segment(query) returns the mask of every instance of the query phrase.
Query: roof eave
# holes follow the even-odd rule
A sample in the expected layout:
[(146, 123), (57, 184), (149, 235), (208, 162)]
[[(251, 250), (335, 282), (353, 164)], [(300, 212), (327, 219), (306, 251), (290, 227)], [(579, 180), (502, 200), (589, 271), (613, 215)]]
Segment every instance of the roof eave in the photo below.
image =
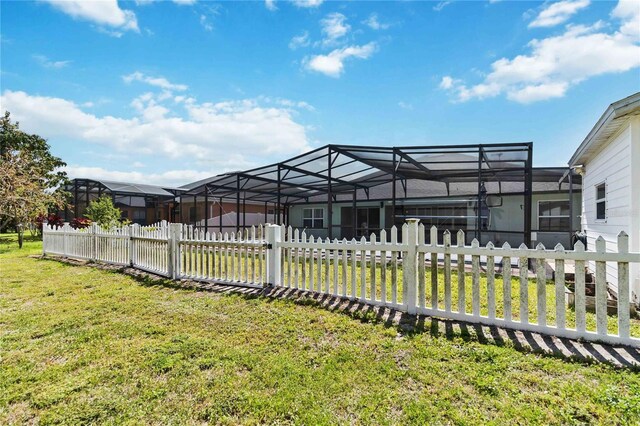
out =
[[(614, 121), (627, 115), (639, 108), (640, 108), (640, 92), (637, 93), (613, 103), (607, 108), (569, 160), (569, 166), (573, 166), (583, 164), (585, 159), (585, 155), (588, 149), (595, 143), (600, 142), (599, 138), (607, 127), (614, 123)], [(616, 125), (622, 125), (623, 120), (619, 120)]]

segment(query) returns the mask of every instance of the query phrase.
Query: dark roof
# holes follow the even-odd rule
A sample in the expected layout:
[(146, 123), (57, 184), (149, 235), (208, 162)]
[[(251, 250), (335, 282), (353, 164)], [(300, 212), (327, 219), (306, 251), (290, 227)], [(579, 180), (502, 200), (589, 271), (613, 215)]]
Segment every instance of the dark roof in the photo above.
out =
[(72, 180), (84, 185), (101, 185), (106, 189), (114, 193), (132, 195), (138, 195), (142, 196), (147, 195), (166, 197), (174, 197), (176, 193), (182, 192), (179, 188), (175, 188), (166, 186), (161, 186), (145, 184), (122, 182), (97, 179), (82, 179), (78, 178)]

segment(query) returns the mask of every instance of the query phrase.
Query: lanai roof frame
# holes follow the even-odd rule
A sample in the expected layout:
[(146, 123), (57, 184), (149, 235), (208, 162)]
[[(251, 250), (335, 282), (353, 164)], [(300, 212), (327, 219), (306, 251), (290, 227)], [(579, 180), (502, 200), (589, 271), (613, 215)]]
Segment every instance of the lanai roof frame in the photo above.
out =
[[(341, 145), (327, 145), (277, 163), (244, 171), (226, 173), (181, 187), (185, 196), (226, 197), (234, 195), (239, 209), (241, 195), (243, 200), (276, 204), (278, 212), (292, 202), (306, 200), (316, 195), (326, 194), (328, 207), (329, 235), (332, 236), (332, 203), (337, 194), (353, 194), (355, 204), (358, 190), (364, 190), (368, 200), (370, 188), (393, 181), (393, 209), (395, 213), (396, 187), (395, 182), (400, 181), (406, 194), (407, 179), (439, 180), (446, 183), (455, 182), (477, 182), (477, 196), (480, 203), (483, 182), (492, 180), (499, 182), (506, 179), (524, 182), (525, 199), (525, 241), (530, 243), (530, 213), (532, 186), (532, 142), (516, 143), (388, 147)], [(433, 159), (433, 155), (450, 156)], [(479, 224), (475, 235), (480, 236)], [(440, 164), (430, 168), (428, 164)]]

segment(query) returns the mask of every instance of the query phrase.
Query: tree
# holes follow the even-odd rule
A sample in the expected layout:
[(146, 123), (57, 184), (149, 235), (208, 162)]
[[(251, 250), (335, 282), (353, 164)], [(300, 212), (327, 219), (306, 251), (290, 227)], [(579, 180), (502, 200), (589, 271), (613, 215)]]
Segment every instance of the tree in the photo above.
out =
[(8, 110), (0, 120), (0, 229), (12, 224), (18, 232), (18, 238), (20, 249), (22, 246), (25, 227), (33, 223), (39, 215), (45, 214), (51, 209), (64, 207), (67, 197), (67, 193), (59, 189), (67, 180), (67, 175), (61, 168), (67, 165), (59, 158), (51, 154), (50, 148), (45, 139), (37, 135), (26, 133), (20, 130), (18, 123), (12, 124)]
[(107, 196), (104, 196), (90, 202), (85, 212), (85, 216), (104, 228), (111, 228), (119, 225), (121, 216), (120, 210), (114, 206), (111, 198)]

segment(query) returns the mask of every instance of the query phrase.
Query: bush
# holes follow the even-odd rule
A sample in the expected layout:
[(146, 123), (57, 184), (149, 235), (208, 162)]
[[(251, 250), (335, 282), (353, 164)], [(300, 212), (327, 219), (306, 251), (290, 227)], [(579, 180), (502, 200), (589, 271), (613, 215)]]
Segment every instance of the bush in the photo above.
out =
[(118, 208), (114, 206), (111, 198), (107, 196), (104, 196), (91, 202), (88, 206), (85, 212), (85, 216), (103, 228), (109, 229), (118, 226), (120, 223), (121, 212)]
[(90, 219), (81, 217), (82, 218), (75, 218), (70, 222), (70, 226), (75, 229), (84, 229), (90, 226), (92, 222), (91, 221)]
[(37, 231), (41, 233), (45, 219), (50, 226), (63, 226), (64, 222), (63, 218), (54, 213), (51, 213), (47, 215), (40, 214), (36, 219), (34, 224), (37, 229)]

